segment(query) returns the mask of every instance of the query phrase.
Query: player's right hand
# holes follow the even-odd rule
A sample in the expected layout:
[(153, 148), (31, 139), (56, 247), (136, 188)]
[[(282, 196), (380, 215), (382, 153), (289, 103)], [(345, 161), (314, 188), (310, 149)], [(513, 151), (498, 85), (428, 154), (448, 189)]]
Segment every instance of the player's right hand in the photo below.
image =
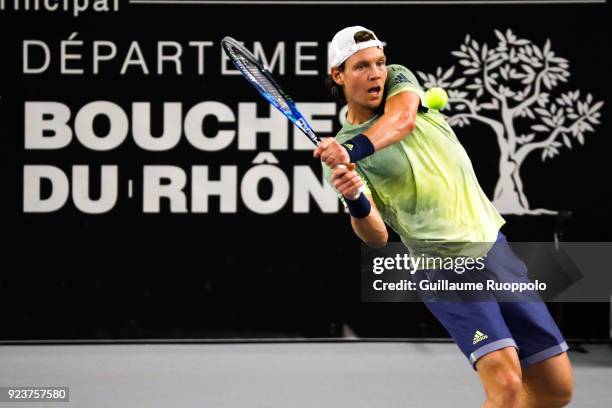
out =
[(357, 172), (353, 169), (343, 166), (338, 166), (333, 169), (332, 180), (334, 187), (346, 198), (350, 200), (356, 199), (360, 193), (359, 189), (364, 185), (363, 181)]
[(350, 163), (350, 157), (346, 149), (332, 137), (326, 137), (321, 139), (320, 143), (314, 150), (312, 155), (316, 158), (320, 158), (322, 162), (326, 164), (328, 167), (333, 168), (341, 164), (345, 165)]

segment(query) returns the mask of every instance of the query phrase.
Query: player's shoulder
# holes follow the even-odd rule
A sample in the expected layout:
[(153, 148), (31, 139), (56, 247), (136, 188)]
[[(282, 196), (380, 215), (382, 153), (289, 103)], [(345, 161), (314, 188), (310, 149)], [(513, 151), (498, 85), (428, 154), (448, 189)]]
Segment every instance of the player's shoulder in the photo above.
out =
[(399, 72), (410, 72), (410, 71), (406, 66), (398, 64), (390, 64), (388, 65), (387, 66), (387, 70), (392, 73)]
[(412, 84), (419, 86), (418, 81), (413, 73), (406, 67), (402, 65), (398, 64), (391, 64), (387, 66), (387, 72), (388, 72), (386, 84), (388, 88), (404, 83)]
[(407, 68), (403, 65), (397, 64), (389, 64), (387, 67), (387, 79), (385, 82), (385, 90), (389, 96), (390, 95), (395, 94), (403, 90), (420, 89), (420, 85), (415, 75)]
[(394, 77), (399, 75), (403, 75), (411, 77), (415, 77), (411, 70), (406, 67), (406, 66), (398, 64), (389, 64), (391, 65), (387, 65), (388, 76), (390, 76)]

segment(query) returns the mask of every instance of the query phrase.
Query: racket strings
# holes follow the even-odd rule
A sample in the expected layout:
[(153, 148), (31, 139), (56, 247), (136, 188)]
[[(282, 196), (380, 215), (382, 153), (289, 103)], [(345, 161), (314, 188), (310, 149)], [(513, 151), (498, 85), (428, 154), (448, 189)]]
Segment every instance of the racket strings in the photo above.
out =
[(287, 103), (285, 97), (279, 91), (277, 87), (265, 74), (261, 72), (260, 68), (243, 55), (240, 50), (233, 47), (231, 47), (231, 55), (232, 59), (236, 65), (247, 77), (252, 83), (256, 85), (268, 100), (284, 112), (288, 114), (292, 113), (291, 109)]
[(284, 92), (272, 77), (270, 72), (264, 67), (260, 63), (253, 54), (234, 39), (230, 37), (225, 37), (222, 41), (222, 45), (226, 53), (229, 58), (240, 72), (257, 90), (268, 102), (281, 112), (298, 128), (308, 137), (313, 144), (317, 145), (321, 142), (307, 121), (299, 111), (291, 97)]

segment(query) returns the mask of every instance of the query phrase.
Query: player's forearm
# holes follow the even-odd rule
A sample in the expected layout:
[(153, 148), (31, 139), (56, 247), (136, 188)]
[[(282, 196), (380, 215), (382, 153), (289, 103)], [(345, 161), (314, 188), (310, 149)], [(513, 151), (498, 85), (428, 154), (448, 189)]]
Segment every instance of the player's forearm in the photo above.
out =
[(413, 92), (402, 92), (389, 98), (386, 103), (384, 113), (364, 134), (359, 134), (346, 142), (342, 144), (346, 150), (351, 162), (355, 163), (379, 150), (383, 149), (400, 141), (413, 131), (420, 102), (420, 96)]
[(364, 133), (370, 140), (376, 151), (383, 149), (400, 141), (414, 129), (416, 116), (416, 111), (406, 110), (408, 111), (399, 111), (387, 112), (369, 129)]
[(363, 218), (359, 218), (351, 217), (351, 223), (354, 231), (359, 238), (365, 243), (371, 246), (380, 246), (385, 244), (388, 239), (388, 233), (385, 225), (378, 211), (374, 207), (368, 216)]

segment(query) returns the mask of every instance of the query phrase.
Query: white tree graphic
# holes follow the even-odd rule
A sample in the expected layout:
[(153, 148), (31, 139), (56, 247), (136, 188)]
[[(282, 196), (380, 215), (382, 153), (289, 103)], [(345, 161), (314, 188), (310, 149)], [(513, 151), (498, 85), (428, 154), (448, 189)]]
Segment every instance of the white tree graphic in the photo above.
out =
[(554, 55), (549, 38), (542, 48), (525, 39), (520, 39), (508, 29), (505, 33), (495, 30), (498, 42), (495, 48), (489, 47), (486, 43), (481, 45), (468, 34), (459, 50), (451, 52), (458, 60), (463, 76), (454, 78), (456, 67), (452, 66), (445, 71), (439, 66), (434, 74), (418, 73), (426, 88), (437, 86), (447, 89), (449, 100), (444, 112), (450, 125), (462, 127), (470, 124), (471, 120), (479, 121), (489, 126), (496, 136), (500, 151), (499, 176), (494, 192), (493, 203), (500, 212), (506, 214), (555, 214), (558, 212), (547, 209), (531, 209), (523, 190), (520, 169), (527, 156), (540, 150), (542, 162), (555, 156), (563, 146), (572, 149), (573, 142), (584, 143), (585, 133), (594, 131), (593, 125), (600, 124), (600, 110), (604, 101), (595, 102), (591, 94), (582, 99), (579, 90), (562, 93), (554, 99), (549, 92), (561, 82), (566, 82), (570, 75), (568, 60)]

